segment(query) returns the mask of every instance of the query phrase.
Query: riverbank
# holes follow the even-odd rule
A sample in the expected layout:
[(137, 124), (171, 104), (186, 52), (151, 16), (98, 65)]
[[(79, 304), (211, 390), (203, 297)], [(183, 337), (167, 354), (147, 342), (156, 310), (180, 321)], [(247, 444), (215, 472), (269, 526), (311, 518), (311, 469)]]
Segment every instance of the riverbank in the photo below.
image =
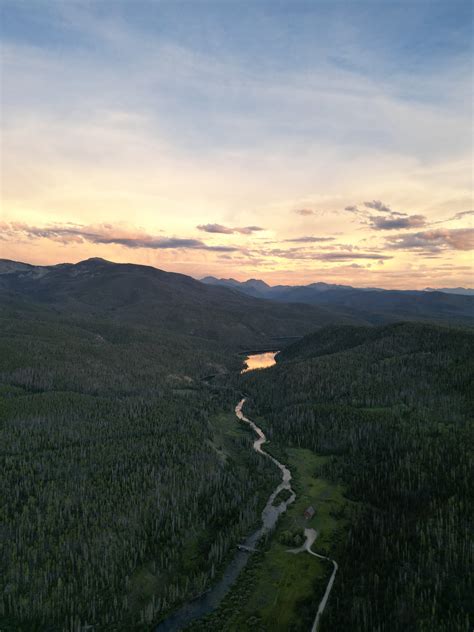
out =
[[(278, 521), (279, 517), (285, 513), (289, 505), (294, 502), (295, 498), (291, 483), (292, 477), (290, 470), (273, 456), (265, 452), (263, 447), (266, 442), (266, 438), (262, 430), (252, 421), (245, 416), (242, 409), (246, 399), (242, 399), (235, 407), (235, 414), (238, 420), (252, 429), (257, 436), (253, 444), (253, 450), (269, 462), (273, 463), (281, 472), (281, 481), (271, 493), (261, 514), (261, 524), (257, 530), (252, 533), (239, 545), (238, 550), (230, 562), (225, 568), (219, 580), (206, 592), (194, 600), (186, 603), (155, 627), (155, 632), (176, 632), (191, 626), (193, 622), (209, 615), (218, 609), (219, 605), (232, 587), (247, 564), (250, 557), (261, 544), (262, 539), (273, 531)], [(275, 500), (283, 490), (290, 494), (280, 504), (275, 504)], [(222, 453), (223, 458), (226, 454)]]
[[(305, 552), (298, 555), (289, 554), (288, 536), (297, 533), (303, 534), (305, 528), (315, 529), (319, 535), (311, 550), (326, 556), (337, 557), (338, 543), (342, 541), (353, 504), (344, 498), (342, 488), (318, 476), (318, 472), (327, 459), (302, 448), (292, 448), (285, 451), (287, 464), (293, 475), (292, 485), (296, 493), (296, 500), (282, 517), (271, 537), (259, 553), (253, 555), (234, 586), (215, 613), (190, 627), (193, 632), (211, 632), (217, 629), (227, 632), (246, 632), (271, 629), (283, 632), (296, 626), (302, 629), (311, 630), (320, 603), (327, 588), (333, 569), (331, 563), (314, 557)], [(306, 521), (302, 513), (310, 505), (316, 509), (315, 517)], [(274, 446), (269, 444), (267, 450), (271, 451)]]

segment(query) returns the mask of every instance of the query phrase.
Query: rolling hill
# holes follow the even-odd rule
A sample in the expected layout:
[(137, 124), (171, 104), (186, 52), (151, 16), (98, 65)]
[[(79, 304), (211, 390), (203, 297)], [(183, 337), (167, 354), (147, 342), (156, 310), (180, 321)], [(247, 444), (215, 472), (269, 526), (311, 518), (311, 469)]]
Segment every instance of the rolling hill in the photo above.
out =
[(300, 336), (319, 327), (335, 322), (368, 324), (364, 318), (326, 307), (280, 303), (252, 297), (230, 288), (208, 285), (185, 275), (167, 272), (148, 266), (114, 263), (100, 259), (90, 259), (74, 264), (63, 264), (51, 266), (37, 266), (4, 260), (0, 260), (0, 309), (15, 308), (21, 311), (35, 309), (79, 319), (109, 319), (116, 323), (131, 324), (212, 341), (218, 341), (226, 346), (241, 348), (267, 346), (275, 339)]

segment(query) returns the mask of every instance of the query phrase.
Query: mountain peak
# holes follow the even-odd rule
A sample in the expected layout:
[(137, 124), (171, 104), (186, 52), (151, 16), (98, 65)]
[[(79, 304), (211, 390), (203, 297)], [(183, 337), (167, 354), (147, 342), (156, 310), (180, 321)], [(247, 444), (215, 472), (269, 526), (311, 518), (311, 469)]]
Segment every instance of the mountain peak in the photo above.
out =
[(113, 262), (107, 260), (99, 257), (92, 257), (78, 262), (74, 265), (84, 265), (107, 264), (113, 264)]
[(242, 283), (244, 285), (255, 288), (262, 289), (267, 289), (271, 287), (268, 284), (261, 280), (252, 278)]

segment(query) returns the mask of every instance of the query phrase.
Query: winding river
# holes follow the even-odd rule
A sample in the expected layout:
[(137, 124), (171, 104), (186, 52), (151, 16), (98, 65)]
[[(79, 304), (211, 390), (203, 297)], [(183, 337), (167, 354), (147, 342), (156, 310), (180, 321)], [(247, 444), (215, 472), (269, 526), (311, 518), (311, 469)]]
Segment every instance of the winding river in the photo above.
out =
[[(266, 442), (266, 438), (262, 430), (253, 422), (244, 416), (242, 409), (246, 399), (242, 399), (235, 408), (236, 415), (239, 420), (246, 423), (254, 430), (258, 437), (253, 444), (254, 450), (268, 458), (282, 471), (282, 482), (277, 486), (268, 499), (261, 516), (262, 520), (261, 526), (244, 540), (231, 562), (227, 566), (220, 580), (207, 592), (196, 599), (185, 604), (172, 614), (155, 628), (155, 632), (176, 632), (183, 629), (194, 620), (205, 616), (215, 610), (236, 580), (247, 562), (249, 557), (258, 544), (263, 535), (269, 532), (274, 528), (279, 517), (295, 499), (295, 495), (290, 483), (291, 479), (291, 473), (289, 469), (262, 449), (262, 445)], [(274, 500), (283, 489), (289, 490), (291, 494), (288, 499), (275, 506), (273, 504)]]
[[(211, 589), (199, 597), (185, 604), (163, 621), (155, 628), (155, 632), (178, 632), (195, 620), (203, 617), (215, 610), (234, 583), (263, 536), (273, 530), (278, 520), (279, 516), (285, 512), (290, 504), (294, 502), (296, 496), (291, 486), (291, 472), (287, 467), (261, 448), (267, 440), (261, 428), (245, 416), (242, 409), (246, 401), (244, 397), (235, 407), (235, 414), (240, 421), (249, 425), (258, 437), (253, 444), (253, 449), (266, 458), (270, 459), (281, 471), (282, 480), (269, 497), (261, 515), (262, 525), (244, 540), (239, 547), (234, 557), (225, 569), (221, 578)], [(304, 550), (317, 557), (332, 562), (334, 566), (334, 570), (329, 581), (326, 591), (319, 605), (311, 632), (317, 632), (319, 621), (327, 602), (334, 580), (337, 569), (337, 563), (312, 551), (311, 546), (316, 538), (316, 531), (309, 529), (305, 529), (306, 542), (301, 549), (289, 552), (296, 553)], [(267, 367), (275, 363), (274, 357), (277, 353), (259, 354), (267, 356), (259, 366), (257, 356), (249, 356), (246, 360), (247, 367), (243, 371)], [(291, 493), (288, 498), (276, 506), (272, 503), (282, 490), (287, 490)], [(249, 362), (251, 358), (256, 360)]]

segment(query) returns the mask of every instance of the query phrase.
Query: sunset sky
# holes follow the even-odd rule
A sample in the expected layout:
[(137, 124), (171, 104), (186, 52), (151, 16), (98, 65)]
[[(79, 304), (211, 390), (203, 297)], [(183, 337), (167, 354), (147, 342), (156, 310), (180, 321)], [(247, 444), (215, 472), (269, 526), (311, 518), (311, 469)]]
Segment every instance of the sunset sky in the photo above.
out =
[(40, 264), (72, 262), (96, 256), (119, 262), (135, 262), (201, 277), (261, 278), (272, 284), (322, 281), (368, 286), (408, 288), (472, 286), (473, 209), (472, 200), (472, 2), (416, 0), (395, 2), (267, 0), (174, 1), (108, 0), (1, 0), (2, 55), (0, 257)]

